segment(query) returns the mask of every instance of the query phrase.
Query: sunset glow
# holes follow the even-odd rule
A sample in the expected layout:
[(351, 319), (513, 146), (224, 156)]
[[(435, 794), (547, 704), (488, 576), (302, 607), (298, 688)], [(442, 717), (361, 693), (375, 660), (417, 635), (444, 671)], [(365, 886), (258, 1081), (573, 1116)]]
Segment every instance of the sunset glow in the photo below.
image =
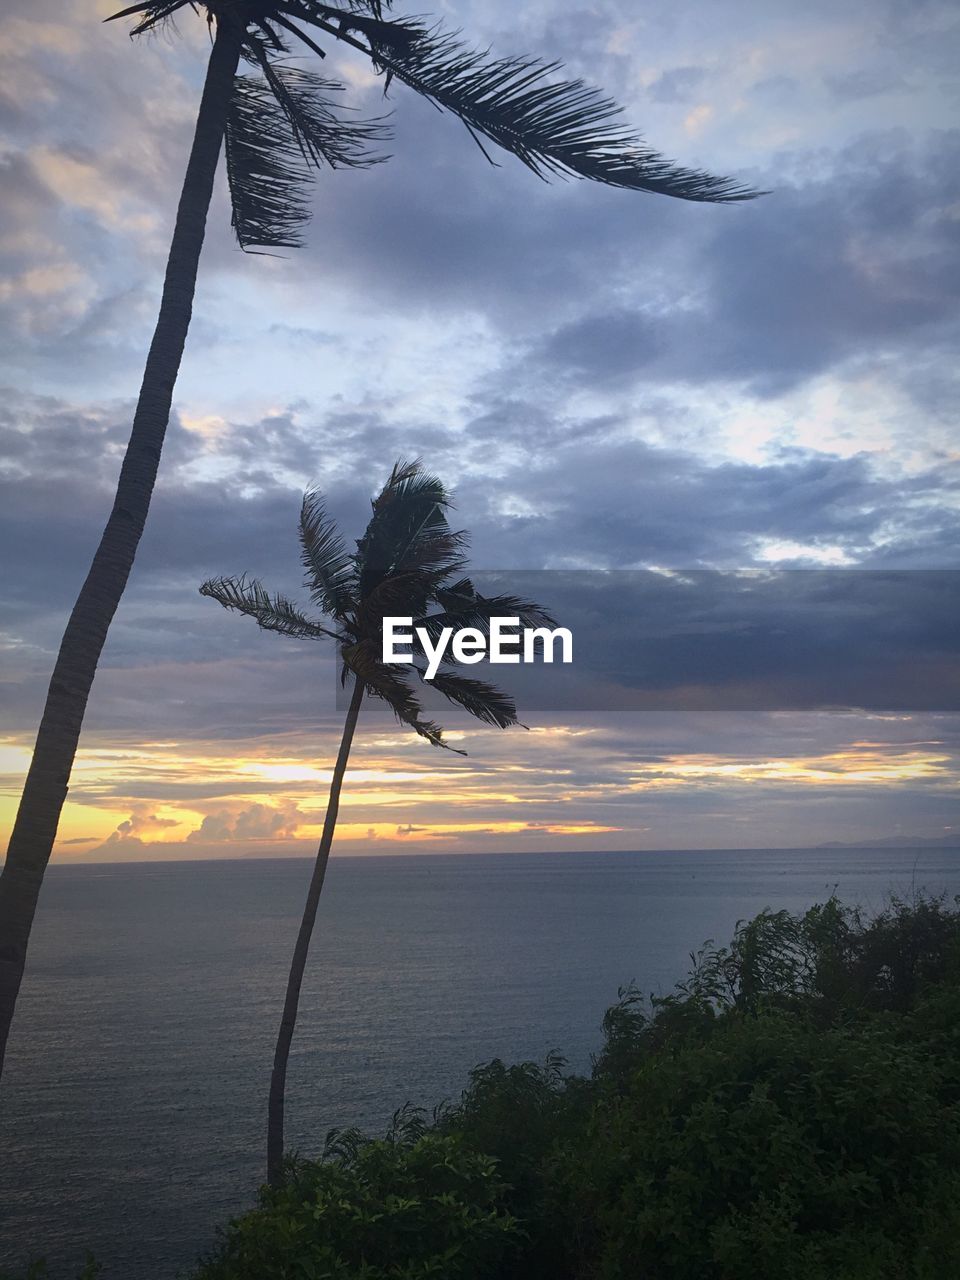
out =
[[(923, 789), (948, 801), (960, 781), (956, 757), (942, 743), (858, 738), (838, 748), (777, 757), (711, 751), (668, 753), (643, 764), (632, 760), (629, 740), (620, 741), (612, 758), (603, 728), (557, 725), (536, 729), (531, 740), (564, 744), (564, 752), (540, 768), (509, 758), (518, 740), (506, 739), (507, 751), (495, 752), (496, 736), (484, 731), (463, 732), (471, 756), (443, 758), (411, 738), (375, 736), (359, 746), (346, 776), (336, 850), (351, 853), (440, 849), (522, 848), (548, 840), (556, 847), (670, 847), (669, 822), (703, 797), (736, 796), (742, 818), (766, 797), (801, 812), (804, 800)], [(331, 771), (318, 761), (320, 750), (294, 752), (288, 744), (250, 743), (237, 756), (224, 753), (223, 744), (162, 742), (85, 749), (79, 755), (57, 845), (57, 857), (206, 857), (307, 854), (320, 836)], [(9, 830), (30, 748), (10, 741), (2, 747), (2, 821)], [(337, 747), (333, 737), (325, 739), (331, 761)], [(910, 728), (910, 718), (897, 718), (899, 731)]]

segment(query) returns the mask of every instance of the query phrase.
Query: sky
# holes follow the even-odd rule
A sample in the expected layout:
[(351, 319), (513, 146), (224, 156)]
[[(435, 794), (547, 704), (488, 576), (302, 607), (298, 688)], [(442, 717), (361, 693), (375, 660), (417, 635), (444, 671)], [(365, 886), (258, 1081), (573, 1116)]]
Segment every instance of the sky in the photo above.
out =
[[(537, 579), (576, 612), (566, 573), (628, 570), (662, 594), (604, 603), (575, 635), (577, 679), (606, 681), (604, 700), (536, 696), (522, 728), (498, 733), (451, 712), (444, 721), (465, 758), (435, 750), (374, 707), (365, 708), (345, 785), (337, 853), (769, 847), (950, 835), (960, 831), (956, 644), (960, 458), (956, 432), (960, 199), (960, 13), (946, 0), (650, 1), (642, 5), (450, 2), (431, 13), (492, 53), (542, 55), (612, 94), (652, 146), (683, 165), (725, 174), (770, 193), (748, 205), (704, 206), (573, 181), (544, 184), (507, 155), (493, 168), (458, 122), (396, 85), (388, 98), (361, 58), (332, 47), (322, 69), (367, 116), (393, 112), (389, 163), (317, 177), (306, 247), (276, 258), (241, 253), (232, 237), (222, 172), (210, 216), (192, 324), (150, 519), (95, 685), (54, 858), (60, 861), (309, 854), (316, 847), (341, 720), (331, 652), (264, 633), (196, 592), (204, 578), (248, 572), (295, 597), (302, 589), (295, 528), (303, 489), (319, 486), (348, 537), (358, 537), (394, 458), (420, 456), (456, 493), (456, 523), (470, 532), (473, 565)], [(10, 828), (61, 631), (107, 516), (152, 326), (208, 46), (205, 25), (187, 10), (175, 31), (131, 43), (107, 0), (8, 0), (0, 24), (0, 531), (3, 613), (0, 619), (0, 836)], [(783, 587), (762, 626), (734, 594), (721, 607), (704, 593), (746, 570)], [(881, 580), (882, 609), (847, 610), (837, 627), (804, 586), (830, 573), (832, 596), (848, 604)], [(641, 641), (658, 654), (658, 699), (630, 703), (651, 668), (628, 657)], [(685, 574), (691, 583), (679, 615), (666, 598)]]

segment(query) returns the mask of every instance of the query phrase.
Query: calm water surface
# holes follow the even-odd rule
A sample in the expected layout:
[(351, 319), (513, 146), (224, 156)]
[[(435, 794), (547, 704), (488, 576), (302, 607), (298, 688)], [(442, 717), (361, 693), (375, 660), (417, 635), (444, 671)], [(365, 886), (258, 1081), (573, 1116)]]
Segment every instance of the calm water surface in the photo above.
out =
[[(57, 1280), (90, 1248), (105, 1265), (104, 1280), (171, 1280), (212, 1243), (214, 1226), (253, 1201), (262, 1172), (265, 1098), (279, 1006), (310, 870), (307, 860), (51, 867), (44, 887), (0, 1101), (0, 1267), (46, 1252)], [(404, 1100), (429, 1105), (458, 1095), (472, 1066), (495, 1057), (534, 1060), (559, 1047), (576, 1070), (586, 1070), (600, 1043), (600, 1019), (622, 984), (635, 979), (645, 990), (669, 990), (686, 969), (688, 953), (708, 937), (726, 941), (736, 921), (767, 907), (801, 909), (837, 890), (843, 900), (879, 908), (888, 890), (960, 893), (960, 851), (890, 849), (342, 858), (330, 862), (288, 1080), (288, 1146), (316, 1153), (329, 1127), (354, 1124), (378, 1131)]]

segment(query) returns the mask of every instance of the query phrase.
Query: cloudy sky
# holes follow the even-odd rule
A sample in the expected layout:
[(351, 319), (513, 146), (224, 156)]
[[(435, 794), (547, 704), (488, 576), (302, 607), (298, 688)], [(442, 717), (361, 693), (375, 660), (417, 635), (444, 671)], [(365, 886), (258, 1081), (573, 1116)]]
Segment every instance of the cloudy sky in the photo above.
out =
[[(653, 570), (661, 587), (690, 570), (832, 571), (838, 600), (884, 578), (883, 606), (818, 627), (821, 604), (788, 587), (789, 628), (713, 602), (716, 573), (690, 577), (680, 644), (672, 612), (606, 604), (577, 635), (577, 674), (607, 682), (600, 705), (539, 696), (523, 730), (499, 734), (447, 717), (464, 759), (440, 752), (368, 709), (349, 770), (338, 849), (345, 852), (789, 846), (914, 835), (936, 838), (959, 828), (956, 637), (960, 459), (956, 433), (960, 200), (960, 17), (947, 0), (653, 1), (639, 5), (449, 0), (433, 13), (496, 53), (542, 54), (613, 94), (652, 145), (682, 164), (732, 176), (772, 193), (746, 206), (695, 205), (575, 182), (541, 183), (509, 156), (491, 168), (459, 123), (395, 86), (391, 162), (364, 172), (325, 174), (316, 181), (307, 247), (280, 259), (238, 252), (222, 182), (212, 207), (194, 317), (151, 518), (96, 681), (56, 856), (61, 859), (306, 854), (316, 844), (339, 722), (330, 654), (268, 635), (196, 594), (204, 577), (248, 571), (295, 595), (300, 581), (295, 529), (302, 488), (320, 485), (347, 533), (355, 537), (395, 456), (420, 456), (457, 492), (457, 522), (472, 533), (472, 562), (487, 570)], [(207, 50), (206, 27), (187, 10), (176, 33), (131, 43), (122, 24), (101, 25), (111, 0), (8, 0), (0, 31), (2, 397), (0, 401), (0, 543), (3, 547), (1, 825), (9, 828), (60, 633), (107, 514), (149, 338)], [(324, 67), (367, 115), (385, 110), (366, 63), (333, 47)], [(626, 662), (635, 628), (655, 649), (658, 699), (634, 706), (615, 689), (644, 687), (643, 666)], [(746, 680), (762, 668), (766, 695), (690, 699), (689, 689)], [(805, 697), (778, 697), (791, 681), (806, 672)]]

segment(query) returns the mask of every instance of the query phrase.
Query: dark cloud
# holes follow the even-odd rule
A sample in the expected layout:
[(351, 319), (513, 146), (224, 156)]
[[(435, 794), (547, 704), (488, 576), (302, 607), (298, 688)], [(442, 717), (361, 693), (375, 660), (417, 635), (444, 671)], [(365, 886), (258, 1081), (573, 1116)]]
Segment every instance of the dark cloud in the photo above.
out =
[(576, 385), (602, 390), (623, 381), (709, 384), (724, 381), (745, 384), (762, 397), (772, 397), (859, 356), (882, 356), (895, 344), (910, 363), (933, 350), (945, 352), (954, 345), (960, 321), (960, 271), (955, 220), (947, 213), (960, 197), (960, 131), (941, 133), (921, 155), (871, 138), (846, 150), (827, 179), (778, 189), (764, 200), (716, 222), (683, 269), (691, 292), (672, 305), (660, 299), (629, 309), (619, 304), (587, 311), (533, 341), (533, 365), (522, 365), (529, 378), (559, 376)]
[(574, 709), (794, 709), (854, 707), (876, 710), (960, 710), (960, 572), (872, 571), (830, 569), (726, 574), (698, 571), (682, 573), (559, 571), (475, 576), (480, 589), (492, 595), (508, 590), (546, 604), (573, 636), (574, 663), (528, 668), (481, 664), (477, 672), (516, 691), (519, 705), (555, 711)]
[(540, 358), (562, 376), (607, 386), (624, 381), (634, 382), (663, 348), (663, 335), (654, 317), (641, 312), (619, 311), (608, 314), (587, 316), (559, 328), (545, 340), (540, 349)]

